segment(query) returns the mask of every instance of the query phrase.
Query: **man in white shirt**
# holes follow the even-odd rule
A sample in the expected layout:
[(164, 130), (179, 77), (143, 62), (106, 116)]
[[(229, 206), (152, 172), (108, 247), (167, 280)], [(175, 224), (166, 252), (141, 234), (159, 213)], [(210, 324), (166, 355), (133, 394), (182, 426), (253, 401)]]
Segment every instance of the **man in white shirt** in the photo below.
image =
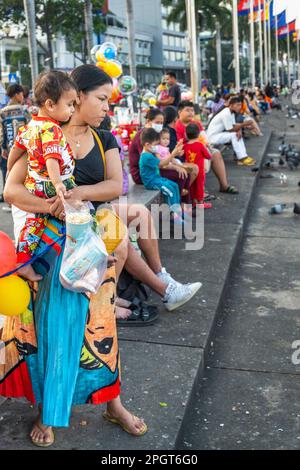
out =
[(245, 121), (237, 124), (235, 120), (235, 115), (240, 113), (242, 106), (241, 101), (239, 97), (232, 97), (229, 102), (229, 106), (225, 108), (214, 116), (210, 122), (207, 131), (207, 135), (210, 145), (222, 145), (231, 143), (238, 161), (236, 164), (246, 166), (252, 166), (256, 164), (256, 162), (253, 158), (248, 156), (244, 141), (242, 138), (242, 129), (250, 126), (249, 121)]

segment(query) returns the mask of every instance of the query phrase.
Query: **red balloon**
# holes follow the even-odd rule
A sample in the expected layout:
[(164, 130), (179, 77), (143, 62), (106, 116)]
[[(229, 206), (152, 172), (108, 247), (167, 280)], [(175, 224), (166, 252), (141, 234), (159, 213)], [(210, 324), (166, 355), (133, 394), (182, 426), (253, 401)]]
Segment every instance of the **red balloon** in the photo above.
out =
[(6, 233), (0, 231), (0, 276), (15, 269), (17, 266), (17, 258), (15, 248), (13, 243)]

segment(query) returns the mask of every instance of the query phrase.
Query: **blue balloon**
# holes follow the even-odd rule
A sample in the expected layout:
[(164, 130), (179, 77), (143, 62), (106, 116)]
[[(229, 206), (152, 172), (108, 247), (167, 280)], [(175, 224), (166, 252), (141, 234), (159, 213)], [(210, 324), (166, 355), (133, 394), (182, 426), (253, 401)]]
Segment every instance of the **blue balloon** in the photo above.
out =
[(104, 57), (108, 59), (109, 60), (115, 59), (116, 58), (116, 54), (114, 49), (108, 47), (104, 52)]

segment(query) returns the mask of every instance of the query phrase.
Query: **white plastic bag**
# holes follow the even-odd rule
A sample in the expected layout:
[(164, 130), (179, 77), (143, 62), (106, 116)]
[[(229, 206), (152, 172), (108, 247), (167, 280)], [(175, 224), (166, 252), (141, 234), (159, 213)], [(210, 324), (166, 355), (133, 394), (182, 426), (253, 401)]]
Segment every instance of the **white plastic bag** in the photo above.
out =
[(100, 236), (93, 229), (93, 220), (90, 214), (88, 204), (78, 203), (75, 208), (65, 203), (66, 219), (66, 243), (60, 271), (60, 280), (62, 285), (69, 290), (82, 293), (87, 292), (94, 294), (97, 292), (102, 282), (107, 266), (108, 255), (104, 244)]

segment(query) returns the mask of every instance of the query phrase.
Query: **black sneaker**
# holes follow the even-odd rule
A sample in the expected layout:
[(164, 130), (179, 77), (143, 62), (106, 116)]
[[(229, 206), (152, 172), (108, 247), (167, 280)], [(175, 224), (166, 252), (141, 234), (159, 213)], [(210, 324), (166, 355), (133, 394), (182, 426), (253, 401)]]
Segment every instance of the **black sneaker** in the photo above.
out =
[(1, 194), (0, 197), (0, 203), (3, 203), (4, 201), (3, 194)]

